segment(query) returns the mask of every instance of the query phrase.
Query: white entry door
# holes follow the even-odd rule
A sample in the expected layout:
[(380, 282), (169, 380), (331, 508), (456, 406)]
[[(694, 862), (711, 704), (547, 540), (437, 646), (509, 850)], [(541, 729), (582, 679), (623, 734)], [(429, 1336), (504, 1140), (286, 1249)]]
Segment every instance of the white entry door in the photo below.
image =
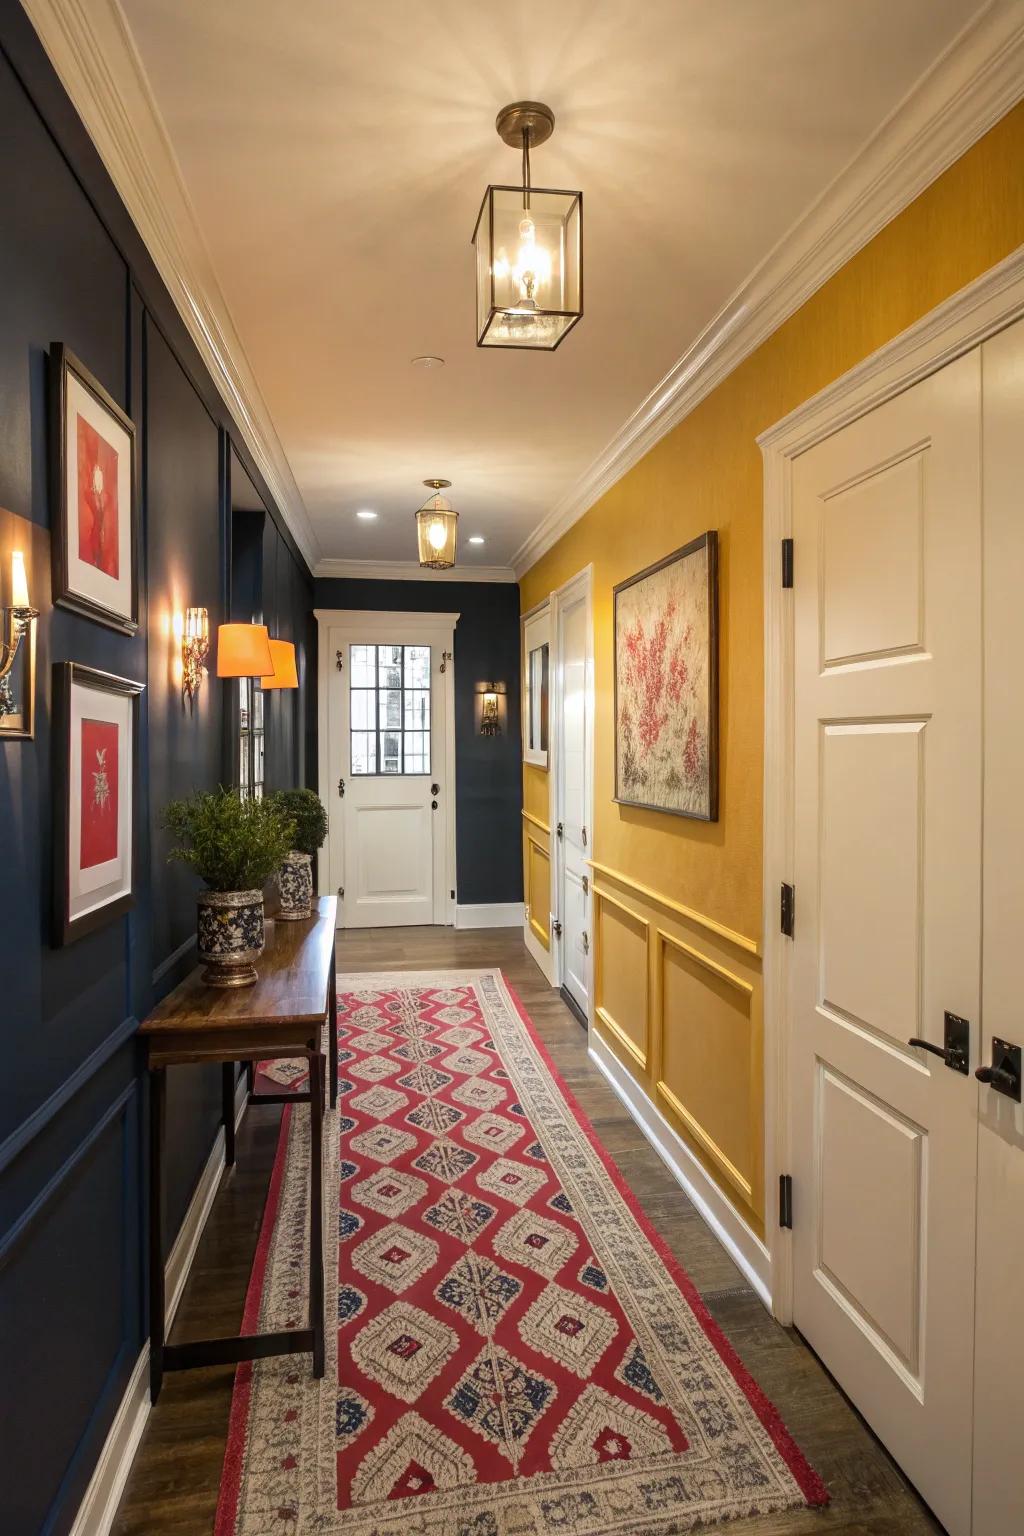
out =
[(329, 807), (329, 862), (331, 886), (339, 892), (339, 927), (407, 926), (449, 923), (453, 913), (453, 756), (451, 736), (452, 627), (410, 623), (410, 616), (371, 614), (329, 627), (322, 671), (326, 668), (329, 754), (323, 794)]
[(590, 974), (589, 817), (590, 730), (588, 673), (590, 644), (589, 579), (573, 583), (565, 597), (559, 596), (556, 601), (557, 720), (555, 737), (557, 877), (561, 983), (585, 1020), (589, 1017)]
[(795, 698), (795, 928), (793, 958), (794, 1321), (951, 1533), (966, 1536), (971, 1522), (972, 1391), (978, 1084), (911, 1040), (943, 1046), (945, 1013), (971, 1021), (970, 1071), (979, 1061), (982, 807), (981, 530), (981, 358), (975, 351), (805, 453), (793, 467)]

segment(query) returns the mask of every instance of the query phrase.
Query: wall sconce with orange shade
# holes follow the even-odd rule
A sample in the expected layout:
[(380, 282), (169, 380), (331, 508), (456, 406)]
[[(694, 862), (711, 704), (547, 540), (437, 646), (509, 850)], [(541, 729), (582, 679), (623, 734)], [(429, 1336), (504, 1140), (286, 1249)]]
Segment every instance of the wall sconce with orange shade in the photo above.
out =
[(194, 709), (194, 699), (200, 688), (209, 651), (209, 627), (208, 614), (205, 607), (189, 607), (185, 612), (181, 643), (182, 651), (182, 697), (188, 699), (190, 712)]
[[(20, 550), (15, 550), (11, 557), (10, 600), (3, 612), (3, 627), (0, 636), (0, 720), (20, 713), (11, 686), (11, 674), (22, 641), (29, 633), (38, 611), (30, 605), (24, 556)], [(30, 722), (31, 699), (27, 699), (25, 707)], [(27, 686), (32, 689), (31, 674), (26, 674)], [(28, 729), (18, 734), (31, 735), (31, 725)]]
[(273, 664), (273, 671), (260, 677), (263, 691), (279, 689), (298, 689), (296, 653), (294, 643), (270, 638), (269, 643)]
[(246, 680), (246, 723), (242, 726), (245, 757), (242, 766), (242, 786), (240, 792), (243, 798), (254, 798), (256, 794), (256, 733), (253, 727), (255, 716), (255, 680), (273, 674), (274, 666), (267, 626), (253, 623), (226, 623), (218, 626), (217, 645), (217, 675), (221, 678), (237, 678)]

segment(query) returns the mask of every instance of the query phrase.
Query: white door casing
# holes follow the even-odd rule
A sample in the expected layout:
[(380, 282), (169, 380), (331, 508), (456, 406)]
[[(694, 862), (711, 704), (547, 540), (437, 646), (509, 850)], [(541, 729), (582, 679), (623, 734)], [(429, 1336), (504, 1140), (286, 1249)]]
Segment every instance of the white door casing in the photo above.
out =
[(972, 1021), (976, 1043), (980, 1010), (981, 832), (981, 362), (974, 351), (809, 451), (793, 467), (794, 606), (795, 880), (797, 916), (793, 950), (793, 1088), (794, 1320), (954, 1536), (969, 1532), (972, 1380), (973, 1244), (976, 1186), (976, 1084), (907, 1040), (920, 1036), (942, 1046), (944, 1010)]
[(553, 760), (555, 779), (555, 808), (556, 910), (563, 929), (556, 945), (559, 980), (588, 1021), (590, 1012), (591, 934), (589, 890), (593, 824), (592, 807), (593, 682), (591, 599), (592, 567), (587, 567), (552, 596), (554, 653)]
[[(982, 346), (984, 418), (983, 481), (984, 505), (984, 802), (982, 1018), (978, 1055), (989, 1063), (992, 1036), (1024, 1046), (1024, 1008), (1021, 1001), (1019, 949), (1024, 926), (1024, 823), (1021, 800), (1024, 735), (1020, 658), (1020, 613), (1024, 579), (1024, 322), (1019, 322)], [(1024, 1489), (1020, 1474), (1022, 1424), (1024, 1420), (1024, 1329), (1020, 1320), (1021, 1278), (1024, 1273), (1024, 1107), (986, 1085), (979, 1090), (973, 1536), (999, 1536), (1024, 1529)]]
[[(345, 892), (339, 904), (339, 927), (392, 926), (453, 922), (454, 918), (455, 845), (453, 637), (458, 615), (316, 610), (319, 627), (320, 794), (328, 808), (329, 833), (319, 864), (321, 894), (331, 890)], [(353, 772), (350, 725), (353, 647), (387, 645), (430, 646), (430, 763), (428, 772), (364, 774)]]

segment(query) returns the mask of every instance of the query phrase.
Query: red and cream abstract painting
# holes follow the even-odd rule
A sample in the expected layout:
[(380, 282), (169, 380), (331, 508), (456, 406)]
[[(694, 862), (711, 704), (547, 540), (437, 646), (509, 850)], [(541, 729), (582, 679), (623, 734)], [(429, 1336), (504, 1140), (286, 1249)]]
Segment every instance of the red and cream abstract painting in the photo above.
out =
[(78, 555), (82, 561), (116, 580), (119, 576), (118, 451), (79, 413), (77, 417)]
[(716, 659), (715, 588), (716, 538), (713, 531), (615, 589), (616, 798), (621, 802), (708, 820), (717, 818)]
[(81, 724), (81, 793), (80, 868), (84, 871), (117, 859), (119, 818), (118, 809), (118, 763), (119, 725), (114, 722), (83, 717)]

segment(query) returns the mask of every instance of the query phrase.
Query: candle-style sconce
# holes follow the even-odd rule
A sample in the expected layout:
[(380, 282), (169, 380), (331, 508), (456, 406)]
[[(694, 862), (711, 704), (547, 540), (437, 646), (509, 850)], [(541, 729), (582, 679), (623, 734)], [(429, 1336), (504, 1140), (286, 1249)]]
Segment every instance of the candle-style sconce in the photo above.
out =
[(200, 689), (209, 652), (209, 628), (208, 613), (206, 607), (189, 607), (185, 612), (182, 639), (182, 698), (188, 700), (190, 712), (194, 709), (194, 700)]
[[(2, 610), (2, 630), (0, 634), (0, 734), (31, 737), (34, 687), (34, 635), (32, 627), (39, 614), (30, 602), (24, 554), (16, 548), (11, 556), (9, 603)], [(21, 700), (16, 697), (13, 685), (12, 674), (19, 651), (27, 659), (22, 673)]]
[(491, 682), (482, 685), (481, 694), (480, 735), (492, 737), (501, 734), (501, 721), (500, 696), (504, 691), (504, 685)]

